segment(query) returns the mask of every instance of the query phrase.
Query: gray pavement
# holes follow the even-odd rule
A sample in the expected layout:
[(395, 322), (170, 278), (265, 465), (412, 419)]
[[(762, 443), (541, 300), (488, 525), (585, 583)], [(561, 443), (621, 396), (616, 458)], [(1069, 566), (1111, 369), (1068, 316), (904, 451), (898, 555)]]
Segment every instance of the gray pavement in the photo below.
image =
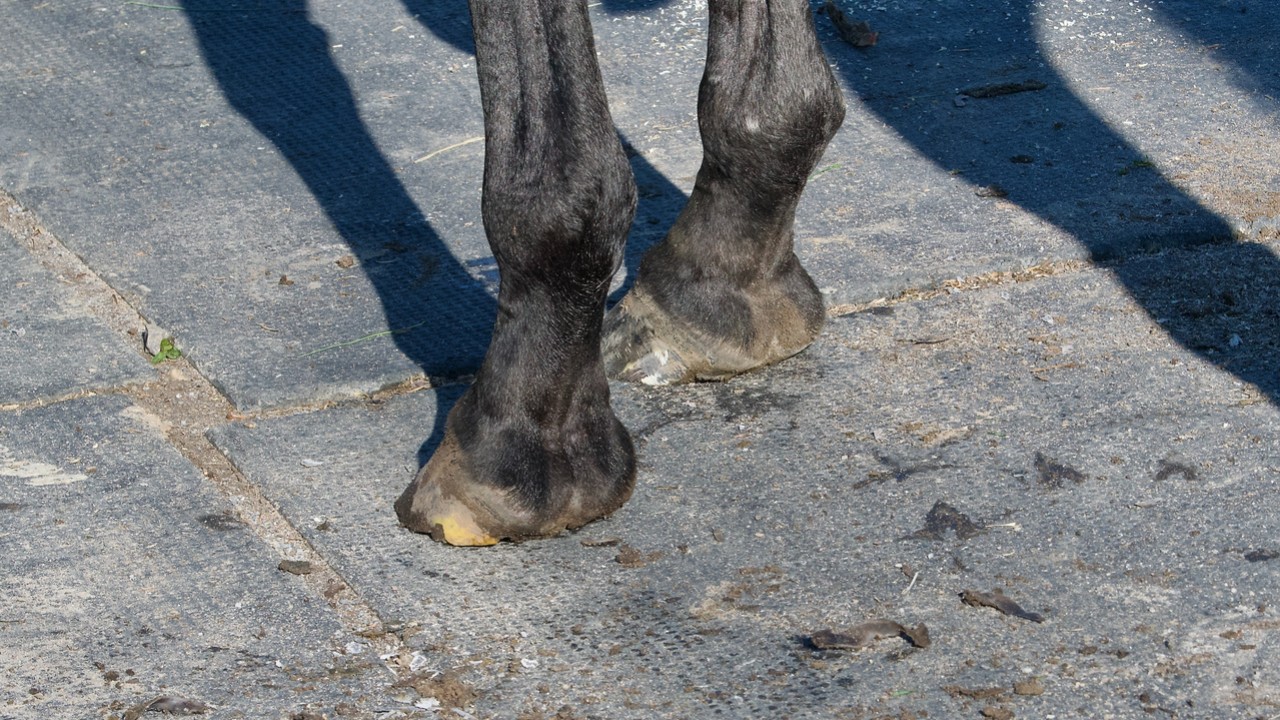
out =
[[(1259, 0), (1153, 3), (869, 0), (839, 4), (881, 33), (867, 51), (843, 45), (822, 15), (819, 30), (850, 101), (850, 117), (816, 172), (797, 221), (797, 250), (830, 299), (829, 327), (803, 356), (728, 383), (659, 390), (615, 385), (615, 404), (642, 452), (637, 495), (614, 517), (562, 538), (478, 551), (442, 547), (397, 528), (390, 505), (439, 438), (440, 420), (484, 352), (497, 277), (478, 219), (481, 121), (464, 3), (20, 1), (0, 9), (0, 379), (0, 718), (127, 717), (186, 709), (219, 718), (1087, 717), (1274, 718), (1280, 711), (1280, 187), (1277, 65), (1279, 8)], [(616, 123), (631, 152), (642, 201), (619, 288), (676, 214), (700, 161), (694, 108), (706, 12), (697, 1), (596, 3), (596, 32)], [(882, 619), (930, 629), (927, 648), (892, 637), (852, 649), (816, 648), (813, 635)], [(142, 348), (141, 329), (172, 337), (184, 356), (152, 366)], [(1040, 621), (961, 601), (997, 587)]]

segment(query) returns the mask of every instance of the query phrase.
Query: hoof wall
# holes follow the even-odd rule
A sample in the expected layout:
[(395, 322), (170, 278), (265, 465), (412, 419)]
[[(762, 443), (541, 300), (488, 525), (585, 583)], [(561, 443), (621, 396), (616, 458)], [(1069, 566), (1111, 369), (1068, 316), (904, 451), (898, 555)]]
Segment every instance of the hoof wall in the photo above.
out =
[(489, 546), (499, 543), (499, 538), (491, 535), (479, 527), (470, 511), (460, 503), (454, 503), (457, 507), (448, 509), (439, 515), (429, 517), (427, 521), (430, 528), (428, 532), (433, 539), (453, 546)]
[(484, 517), (461, 499), (453, 481), (463, 476), (459, 447), (452, 435), (448, 434), (433, 457), (395, 503), (395, 510), (402, 525), (416, 532), (427, 534), (437, 541), (456, 546), (492, 546), (503, 538)]

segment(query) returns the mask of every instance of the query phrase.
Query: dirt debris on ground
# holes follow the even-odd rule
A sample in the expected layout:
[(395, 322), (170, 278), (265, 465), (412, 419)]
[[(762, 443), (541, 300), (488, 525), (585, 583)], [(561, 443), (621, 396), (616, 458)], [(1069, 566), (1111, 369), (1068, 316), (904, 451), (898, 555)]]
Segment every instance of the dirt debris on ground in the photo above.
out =
[(911, 627), (905, 626), (896, 622), (884, 619), (869, 621), (842, 631), (826, 629), (812, 633), (808, 639), (809, 645), (820, 650), (857, 650), (870, 647), (880, 640), (889, 638), (900, 637), (916, 648), (924, 649), (932, 645), (929, 630), (923, 622)]
[(1027, 620), (1036, 623), (1042, 623), (1046, 619), (1040, 614), (1024, 610), (1020, 605), (1011, 598), (1004, 594), (1000, 588), (996, 588), (989, 592), (984, 592), (973, 590), (965, 590), (960, 593), (960, 598), (965, 605), (976, 607), (986, 607), (995, 609), (1004, 614)]

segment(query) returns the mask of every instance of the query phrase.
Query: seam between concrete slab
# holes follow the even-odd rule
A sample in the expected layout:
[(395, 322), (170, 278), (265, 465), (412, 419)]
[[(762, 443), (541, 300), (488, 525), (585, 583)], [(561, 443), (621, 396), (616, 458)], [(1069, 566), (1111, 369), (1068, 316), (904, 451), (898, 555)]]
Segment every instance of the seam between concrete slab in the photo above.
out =
[(256, 535), (284, 560), (305, 561), (310, 564), (311, 572), (298, 575), (313, 593), (323, 598), (334, 611), (345, 629), (379, 644), (379, 652), (399, 652), (401, 648), (397, 636), (383, 633), (383, 623), (370, 606), (341, 575), (337, 573), (261, 491), (246, 479), (239, 469), (206, 438), (204, 424), (193, 430), (174, 432), (173, 417), (166, 418), (157, 413), (156, 403), (145, 399), (133, 398), (142, 416), (162, 431), (170, 443), (201, 471), (213, 486), (232, 504), (237, 516), (251, 528)]
[(145, 357), (140, 333), (149, 326), (155, 331), (155, 326), (145, 319), (117, 292), (88, 267), (80, 257), (71, 251), (43, 227), (33, 212), (22, 206), (10, 193), (0, 190), (0, 227), (10, 232), (39, 263), (55, 275), (78, 302), (112, 330), (128, 337), (130, 345)]
[(974, 291), (1001, 285), (1021, 283), (1043, 278), (1102, 267), (1100, 264), (1082, 260), (1063, 260), (1039, 263), (1020, 270), (997, 270), (973, 276), (949, 279), (938, 282), (933, 287), (921, 288), (909, 288), (891, 296), (879, 298), (863, 303), (834, 304), (828, 307), (826, 313), (829, 318), (840, 317), (879, 307), (927, 300), (957, 292)]
[(828, 318), (841, 317), (879, 307), (924, 301), (959, 292), (975, 291), (998, 286), (1024, 283), (1042, 278), (1093, 270), (1109, 271), (1146, 257), (1198, 253), (1225, 245), (1256, 246), (1273, 251), (1264, 233), (1255, 233), (1253, 237), (1202, 242), (1187, 246), (1160, 248), (1145, 252), (1133, 252), (1114, 259), (1102, 260), (1074, 259), (1042, 262), (1017, 270), (996, 270), (976, 275), (943, 280), (929, 287), (908, 288), (896, 294), (860, 303), (843, 303), (827, 306), (826, 313)]
[[(367, 602), (325, 560), (269, 500), (204, 436), (207, 429), (231, 419), (250, 419), (234, 413), (233, 405), (185, 358), (164, 361), (158, 380), (104, 390), (75, 392), (52, 399), (0, 406), (0, 410), (24, 410), (90, 395), (118, 394), (128, 396), (144, 419), (207, 478), (213, 487), (230, 503), (239, 517), (272, 551), (289, 560), (309, 561), (312, 572), (299, 576), (313, 593), (326, 601), (345, 629), (370, 641), (381, 654), (404, 652), (399, 636), (384, 631), (382, 621)], [(0, 227), (12, 233), (35, 259), (73, 292), (74, 298), (112, 330), (128, 338), (129, 344), (145, 357), (141, 334), (144, 329), (154, 333), (159, 330), (41, 224), (36, 216), (0, 189)], [(420, 389), (421, 383), (408, 382), (386, 390), (386, 394), (402, 394)], [(296, 408), (276, 414), (311, 411), (318, 408)], [(179, 406), (169, 401), (175, 397), (186, 400)]]
[(106, 389), (78, 390), (54, 396), (47, 397), (27, 402), (13, 403), (0, 403), (0, 411), (7, 412), (17, 412), (35, 409), (64, 402), (97, 396), (126, 394), (126, 385), (121, 387)]

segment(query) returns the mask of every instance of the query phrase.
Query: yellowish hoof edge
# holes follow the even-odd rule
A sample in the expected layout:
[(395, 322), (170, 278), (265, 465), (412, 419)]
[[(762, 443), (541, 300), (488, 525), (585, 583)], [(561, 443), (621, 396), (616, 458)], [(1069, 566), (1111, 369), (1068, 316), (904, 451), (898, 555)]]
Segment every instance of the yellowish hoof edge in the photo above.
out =
[(453, 546), (490, 546), (499, 543), (499, 538), (490, 535), (479, 528), (475, 524), (470, 518), (463, 521), (451, 516), (432, 518), (428, 522), (433, 526), (439, 528), (443, 541)]

